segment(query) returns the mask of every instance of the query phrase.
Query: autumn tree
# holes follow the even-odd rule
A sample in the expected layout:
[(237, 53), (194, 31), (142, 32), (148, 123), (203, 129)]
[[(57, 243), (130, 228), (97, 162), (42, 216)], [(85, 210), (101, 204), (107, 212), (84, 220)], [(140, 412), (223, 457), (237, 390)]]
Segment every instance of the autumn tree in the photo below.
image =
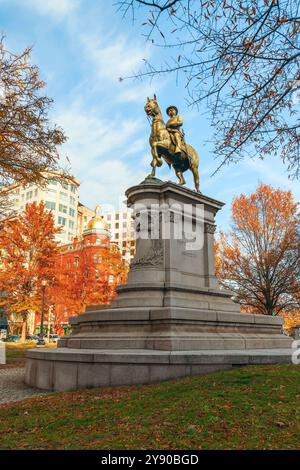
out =
[(34, 202), (26, 205), (24, 212), (16, 218), (10, 219), (2, 222), (0, 232), (0, 250), (1, 254), (0, 277), (1, 304), (4, 305), (9, 314), (19, 314), (22, 319), (22, 340), (26, 339), (27, 319), (30, 311), (39, 312), (41, 308), (41, 281), (46, 280), (49, 286), (56, 282), (55, 275), (54, 257), (58, 254), (58, 244), (55, 240), (55, 234), (59, 232), (61, 228), (55, 228), (54, 221), (52, 213), (47, 211), (43, 202), (38, 204)]
[(296, 309), (289, 309), (285, 311), (282, 312), (282, 316), (284, 320), (284, 326), (287, 331), (291, 334), (293, 332), (293, 328), (300, 325), (300, 308)]
[(103, 243), (95, 247), (91, 247), (81, 244), (80, 249), (77, 249), (72, 259), (65, 263), (63, 259), (65, 255), (62, 251), (55, 261), (59, 279), (59, 284), (48, 293), (51, 297), (54, 310), (54, 321), (56, 326), (56, 330), (60, 327), (60, 323), (64, 322), (71, 316), (77, 315), (85, 311), (87, 305), (109, 304), (115, 298), (117, 285), (126, 282), (127, 268), (122, 260), (121, 255), (117, 247), (108, 243)]
[(296, 297), (299, 292), (300, 281), (299, 250), (299, 219), (298, 206), (292, 198), (291, 192), (287, 192), (262, 184), (249, 197), (242, 195), (234, 199), (232, 206), (232, 228), (229, 234), (221, 233), (217, 244), (216, 271), (222, 285), (231, 289), (235, 294), (237, 299), (244, 308), (250, 308), (256, 313), (277, 315), (284, 310), (295, 308), (297, 304)]
[(281, 315), (284, 319), (284, 323), (285, 329), (291, 333), (292, 333), (293, 329), (296, 325), (300, 325), (300, 282), (294, 296), (294, 305), (287, 309), (282, 311)]
[(30, 62), (30, 48), (26, 49), (20, 54), (7, 51), (3, 37), (0, 41), (0, 188), (13, 182), (28, 183), (43, 183), (43, 171), (49, 170), (55, 171), (59, 169), (59, 159), (57, 147), (67, 139), (62, 130), (49, 122), (48, 112), (53, 100), (42, 94), (45, 83), (40, 79), (38, 67)]
[(175, 79), (182, 77), (188, 94), (187, 99), (189, 104), (199, 107), (207, 106), (214, 131), (213, 141), (215, 146), (215, 154), (220, 158), (216, 171), (226, 163), (239, 160), (249, 154), (253, 156), (254, 148), (261, 159), (266, 155), (280, 153), (291, 175), (300, 177), (300, 149), (299, 122), (295, 115), (297, 102), (299, 104), (300, 76), (299, 69), (300, 49), (299, 44), (300, 22), (300, 0), (119, 0), (117, 3), (124, 16), (130, 14), (144, 24), (146, 38), (155, 45), (154, 54), (162, 57), (162, 64), (145, 61), (145, 67), (136, 73), (135, 77), (142, 78), (173, 74)]

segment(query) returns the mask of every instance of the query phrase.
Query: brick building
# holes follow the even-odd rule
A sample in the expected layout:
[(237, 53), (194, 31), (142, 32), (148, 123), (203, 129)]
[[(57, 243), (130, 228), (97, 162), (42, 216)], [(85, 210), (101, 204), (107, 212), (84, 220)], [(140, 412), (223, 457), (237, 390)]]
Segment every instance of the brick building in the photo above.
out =
[[(64, 303), (64, 292), (60, 301), (56, 301), (49, 315), (52, 324), (51, 330), (61, 334), (67, 327), (69, 318), (84, 311), (86, 305), (105, 304), (109, 304), (115, 295), (115, 291), (118, 284), (125, 282), (126, 272), (126, 268), (120, 252), (119, 247), (111, 242), (111, 235), (108, 229), (108, 225), (100, 213), (101, 209), (97, 206), (94, 217), (88, 223), (82, 234), (81, 238), (76, 237), (73, 242), (62, 246), (60, 254), (57, 260), (58, 270), (64, 278), (63, 281), (68, 287), (69, 291), (68, 295), (74, 295), (74, 303), (68, 309)], [(83, 292), (78, 301), (78, 291)]]

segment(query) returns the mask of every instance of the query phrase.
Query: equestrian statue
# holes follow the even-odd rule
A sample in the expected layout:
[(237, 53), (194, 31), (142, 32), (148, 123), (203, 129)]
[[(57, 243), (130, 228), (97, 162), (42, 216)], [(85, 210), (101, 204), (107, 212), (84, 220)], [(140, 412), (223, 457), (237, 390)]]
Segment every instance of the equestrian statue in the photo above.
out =
[(145, 106), (145, 111), (151, 120), (151, 132), (149, 142), (151, 147), (152, 159), (151, 165), (152, 170), (148, 178), (154, 178), (156, 173), (156, 167), (162, 166), (163, 162), (162, 158), (174, 169), (180, 185), (186, 184), (183, 174), (188, 168), (193, 174), (195, 189), (199, 193), (199, 175), (198, 171), (199, 157), (195, 149), (185, 142), (183, 131), (181, 129), (183, 122), (182, 117), (178, 115), (178, 110), (176, 106), (169, 106), (166, 111), (169, 117), (169, 119), (165, 125), (161, 111), (157, 102), (155, 93), (153, 99), (147, 98), (147, 102)]

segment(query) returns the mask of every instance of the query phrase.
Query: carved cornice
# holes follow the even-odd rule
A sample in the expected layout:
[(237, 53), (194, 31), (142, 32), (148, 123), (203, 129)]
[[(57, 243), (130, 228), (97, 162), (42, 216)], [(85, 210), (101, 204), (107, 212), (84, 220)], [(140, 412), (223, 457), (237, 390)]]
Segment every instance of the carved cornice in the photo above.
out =
[(204, 233), (207, 233), (214, 234), (216, 230), (216, 225), (209, 223), (205, 223), (204, 226)]

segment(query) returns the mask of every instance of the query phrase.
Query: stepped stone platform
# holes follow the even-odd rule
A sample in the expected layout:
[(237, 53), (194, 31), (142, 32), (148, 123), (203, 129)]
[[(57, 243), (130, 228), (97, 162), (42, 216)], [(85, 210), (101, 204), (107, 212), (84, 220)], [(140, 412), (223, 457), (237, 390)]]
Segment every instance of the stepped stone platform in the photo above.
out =
[(141, 184), (127, 190), (128, 206), (133, 209), (138, 237), (136, 255), (131, 265), (127, 284), (118, 288), (118, 296), (110, 307), (98, 306), (87, 307), (87, 311), (71, 319), (72, 335), (59, 341), (58, 350), (32, 350), (28, 352), (25, 381), (28, 385), (49, 390), (75, 390), (80, 388), (155, 382), (250, 364), (291, 363), (291, 339), (282, 334), (282, 319), (263, 315), (240, 314), (240, 306), (232, 301), (232, 293), (220, 288), (214, 272), (213, 240), (215, 228), (215, 214), (224, 206), (221, 202), (169, 182), (147, 180)]
[(183, 351), (129, 350), (70, 349), (60, 348), (56, 350), (31, 350), (28, 354), (29, 365), (26, 369), (25, 383), (45, 390), (68, 391), (86, 388), (152, 383), (227, 369), (234, 367), (258, 364), (268, 364), (289, 363), (291, 359), (291, 351), (287, 349), (278, 349), (216, 350)]

